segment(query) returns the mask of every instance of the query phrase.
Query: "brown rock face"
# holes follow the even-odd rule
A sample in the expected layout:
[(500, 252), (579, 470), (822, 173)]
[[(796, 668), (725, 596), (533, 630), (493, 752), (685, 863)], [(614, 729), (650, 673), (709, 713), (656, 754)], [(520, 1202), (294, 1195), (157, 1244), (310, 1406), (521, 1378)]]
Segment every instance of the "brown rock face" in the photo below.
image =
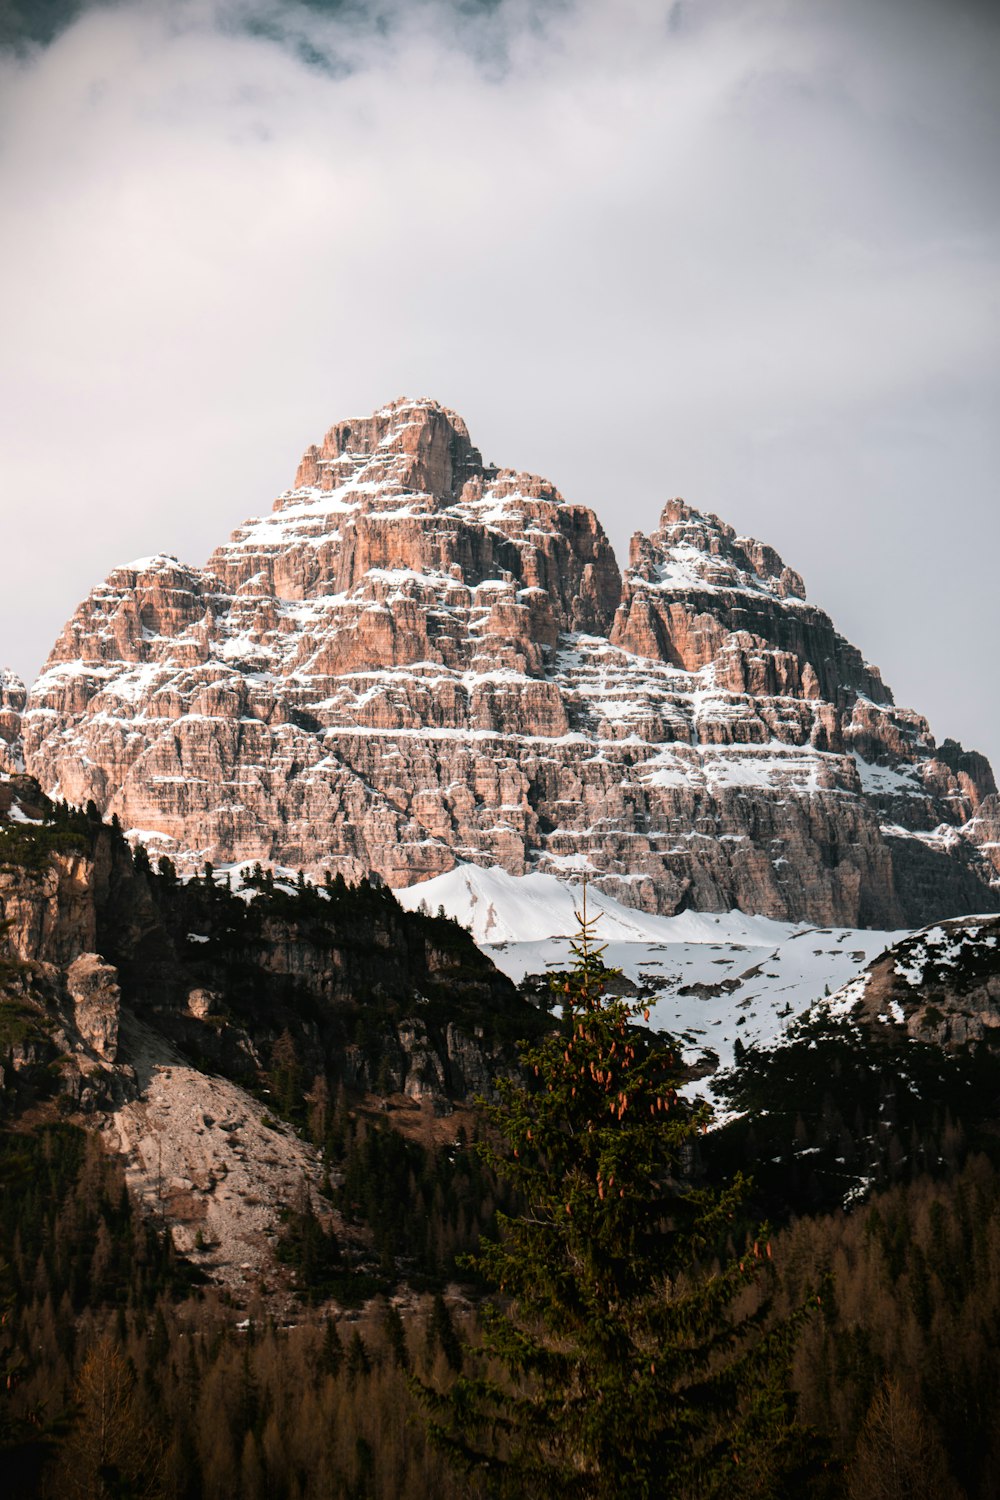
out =
[(923, 719), (894, 705), (878, 674), (805, 597), (802, 582), (771, 549), (674, 500), (665, 506), (658, 531), (635, 538), (624, 581), (597, 518), (533, 476), (485, 467), (460, 418), (431, 401), (397, 401), (364, 420), (338, 424), (302, 460), (295, 483), (267, 517), (247, 521), (200, 571), (161, 556), (115, 570), (67, 623), (22, 717), (26, 764), (50, 794), (115, 813), (135, 836), (186, 864), (258, 861), (358, 877), (374, 870), (401, 886), (444, 872), (458, 860), (553, 872), (586, 870), (623, 900), (655, 910), (745, 908), (781, 918), (892, 927), (999, 904), (989, 885), (992, 776), (985, 762), (948, 741), (938, 750)]
[(0, 669), (0, 774), (17, 773), (22, 767), (20, 738), (21, 726), (21, 716), (25, 707), (27, 695), (24, 683), (16, 674), (6, 669)]
[(1000, 1044), (1000, 918), (985, 916), (948, 921), (911, 935), (889, 949), (828, 1002), (835, 1012), (850, 1014), (874, 1028), (901, 1031), (916, 1040), (934, 1043), (949, 1051), (984, 1042), (994, 1047)]
[(1000, 875), (1000, 795), (994, 792), (979, 803), (976, 814), (961, 832), (978, 847), (980, 853)]
[(90, 891), (92, 862), (77, 853), (55, 853), (43, 870), (26, 872), (0, 864), (0, 916), (7, 925), (6, 940), (18, 958), (28, 962), (66, 963), (81, 950), (93, 947), (95, 940), (94, 914)]
[(73, 1004), (76, 1027), (84, 1040), (99, 1057), (109, 1062), (116, 1061), (121, 1000), (117, 969), (106, 963), (99, 954), (82, 953), (70, 964), (66, 972), (66, 985)]
[(715, 516), (703, 516), (679, 500), (671, 500), (663, 509), (660, 528), (649, 537), (637, 533), (632, 542), (630, 563), (611, 641), (643, 655), (655, 655), (692, 673), (716, 663), (716, 674), (733, 693), (765, 697), (821, 698), (837, 705), (852, 694), (863, 694), (877, 703), (893, 702), (877, 671), (866, 664), (858, 651), (836, 633), (826, 613), (806, 603), (803, 582), (770, 547), (741, 537)]

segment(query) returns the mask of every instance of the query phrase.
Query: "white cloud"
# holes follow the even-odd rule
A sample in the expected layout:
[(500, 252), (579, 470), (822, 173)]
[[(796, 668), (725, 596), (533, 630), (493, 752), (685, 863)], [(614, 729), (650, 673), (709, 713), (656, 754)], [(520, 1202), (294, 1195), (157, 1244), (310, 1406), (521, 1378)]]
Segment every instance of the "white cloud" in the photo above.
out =
[[(0, 284), (5, 597), (0, 605), (0, 654), (31, 673), (77, 599), (120, 558), (165, 547), (197, 562), (246, 514), (259, 512), (290, 479), (300, 450), (330, 423), (404, 392), (434, 394), (463, 412), (488, 457), (541, 471), (601, 514), (618, 544), (632, 527), (653, 528), (663, 498), (678, 491), (776, 545), (936, 729), (1000, 748), (1000, 726), (986, 692), (998, 617), (988, 559), (997, 539), (998, 211), (992, 173), (998, 28), (986, 8), (869, 0), (705, 0), (699, 4), (503, 4), (478, 19), (444, 4), (398, 5), (385, 28), (278, 4), (253, 11), (266, 34), (247, 32), (248, 5), (188, 1), (95, 8), (30, 61), (0, 60), (0, 199), (7, 209)], [(343, 76), (302, 61), (304, 39)], [(941, 553), (963, 559), (953, 578)]]

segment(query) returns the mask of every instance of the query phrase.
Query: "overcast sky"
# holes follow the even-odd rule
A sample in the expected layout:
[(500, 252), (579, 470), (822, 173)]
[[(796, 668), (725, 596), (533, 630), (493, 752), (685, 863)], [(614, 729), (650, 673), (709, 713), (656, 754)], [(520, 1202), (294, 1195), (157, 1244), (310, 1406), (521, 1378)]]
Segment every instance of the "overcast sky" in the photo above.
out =
[(197, 565), (245, 516), (262, 513), (291, 481), (301, 451), (335, 420), (365, 414), (395, 395), (432, 395), (462, 413), (486, 459), (540, 473), (600, 515), (623, 561), (631, 531), (654, 528), (664, 499), (678, 494), (776, 547), (907, 704), (926, 714), (938, 739), (951, 735), (999, 759), (1000, 477), (1000, 7), (954, 0), (435, 0), (383, 3), (179, 0), (90, 5), (67, 0), (0, 0), (0, 499), (2, 534), (0, 657), (31, 680), (76, 603), (120, 561), (163, 549)]

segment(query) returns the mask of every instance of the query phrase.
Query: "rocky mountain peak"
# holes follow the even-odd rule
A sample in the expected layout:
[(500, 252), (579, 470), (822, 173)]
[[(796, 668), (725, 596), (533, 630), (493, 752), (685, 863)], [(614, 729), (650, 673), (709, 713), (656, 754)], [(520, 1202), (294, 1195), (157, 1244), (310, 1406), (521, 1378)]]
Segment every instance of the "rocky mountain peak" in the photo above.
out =
[(12, 708), (16, 711), (23, 709), (26, 699), (26, 688), (24, 682), (18, 675), (8, 668), (0, 668), (0, 708)]
[[(656, 532), (635, 534), (631, 541), (630, 559), (612, 635), (613, 642), (642, 655), (651, 655), (693, 672), (715, 663), (734, 690), (772, 696), (786, 694), (842, 701), (845, 692), (862, 693), (881, 705), (893, 700), (878, 673), (835, 630), (827, 614), (807, 602), (803, 581), (770, 546), (738, 534), (714, 514), (700, 512), (678, 498), (665, 505)], [(778, 661), (773, 648), (778, 647), (786, 660)]]
[(647, 582), (668, 586), (674, 591), (707, 587), (761, 591), (783, 598), (806, 599), (802, 578), (785, 564), (774, 549), (751, 538), (737, 536), (733, 528), (711, 513), (702, 513), (677, 497), (665, 503), (658, 529), (649, 536), (636, 532), (631, 541), (630, 568)]
[(379, 409), (370, 417), (339, 422), (329, 429), (320, 445), (309, 446), (298, 468), (293, 490), (279, 502), (279, 508), (294, 506), (298, 493), (304, 490), (334, 491), (346, 488), (371, 494), (374, 488), (384, 496), (424, 493), (441, 503), (455, 498), (467, 478), (483, 470), (480, 452), (472, 446), (466, 424), (458, 415), (432, 400), (400, 398)]
[(773, 550), (679, 500), (668, 501), (656, 530), (635, 539), (624, 578), (597, 517), (538, 476), (484, 465), (461, 419), (433, 401), (399, 401), (331, 428), (268, 516), (248, 519), (200, 570), (161, 556), (116, 569), (79, 609), (58, 640), (23, 716), (26, 765), (50, 793), (116, 813), (133, 836), (187, 864), (259, 861), (360, 878), (372, 871), (407, 886), (466, 862), (502, 865), (510, 874), (588, 872), (610, 892), (653, 911), (744, 908), (783, 918), (892, 928), (997, 903), (989, 883), (1000, 863), (989, 766), (957, 745), (937, 749), (925, 720), (895, 706), (878, 673), (805, 596), (801, 580)]

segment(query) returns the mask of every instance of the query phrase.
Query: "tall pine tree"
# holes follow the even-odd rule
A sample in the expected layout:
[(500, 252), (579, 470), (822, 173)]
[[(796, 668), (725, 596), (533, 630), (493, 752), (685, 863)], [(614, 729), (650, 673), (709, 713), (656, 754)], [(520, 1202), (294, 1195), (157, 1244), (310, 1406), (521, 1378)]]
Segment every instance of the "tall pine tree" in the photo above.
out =
[(446, 1395), (424, 1390), (434, 1433), (460, 1465), (485, 1479), (489, 1492), (522, 1496), (670, 1497), (674, 1500), (801, 1495), (811, 1462), (809, 1443), (795, 1426), (787, 1380), (794, 1324), (768, 1321), (766, 1295), (751, 1290), (766, 1277), (770, 1248), (760, 1240), (719, 1261), (746, 1188), (740, 1178), (719, 1190), (695, 1183), (695, 1141), (710, 1119), (709, 1107), (680, 1098), (678, 1055), (673, 1042), (636, 1024), (643, 1007), (606, 994), (607, 971), (584, 896), (571, 970), (557, 982), (561, 1013), (557, 1030), (521, 1053), (526, 1082), (500, 1080), (498, 1102), (485, 1108), (495, 1135), (483, 1148), (488, 1160), (517, 1191), (524, 1206), (518, 1217), (500, 1216), (499, 1238), (484, 1241), (471, 1263), (500, 1293), (486, 1309), (478, 1372), (461, 1377)]

